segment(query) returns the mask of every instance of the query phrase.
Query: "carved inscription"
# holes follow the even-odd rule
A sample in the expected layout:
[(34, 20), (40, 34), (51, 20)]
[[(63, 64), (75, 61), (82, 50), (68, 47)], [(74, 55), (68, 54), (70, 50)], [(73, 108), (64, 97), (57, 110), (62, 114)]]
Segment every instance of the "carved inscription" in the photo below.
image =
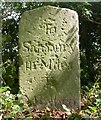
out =
[(44, 6), (33, 10), (27, 11), (23, 14), (19, 23), (19, 56), (20, 54), (19, 61), (19, 88), (20, 86), (22, 92), (31, 102), (35, 104), (36, 108), (42, 108), (47, 106), (53, 109), (55, 107), (63, 110), (62, 105), (62, 104), (66, 105), (69, 109), (76, 109), (80, 106), (79, 101), (80, 103), (80, 78), (79, 53), (78, 36), (79, 38), (78, 31), (78, 17), (76, 12), (75, 14), (75, 11), (63, 8), (54, 7), (50, 6)]
[(52, 26), (52, 24), (47, 23), (46, 25), (45, 23), (45, 28), (46, 32), (45, 30), (46, 34), (51, 35), (56, 33), (56, 26)]
[(65, 52), (67, 50), (68, 44), (66, 44), (60, 41), (58, 44), (54, 44), (53, 42), (49, 42), (49, 41), (44, 43), (43, 45), (40, 41), (25, 41), (27, 42), (23, 42), (22, 45), (24, 51), (27, 52), (39, 53), (43, 52), (45, 54), (48, 52), (52, 52), (52, 51), (56, 53), (57, 52)]
[(38, 104), (38, 103), (41, 104), (47, 104), (47, 102), (51, 104), (51, 107), (55, 105), (55, 106), (59, 106), (57, 105), (61, 104), (59, 105), (64, 104), (67, 106), (72, 108), (73, 106), (75, 108), (77, 105), (78, 104), (76, 100), (72, 99), (64, 98), (61, 100), (60, 100), (55, 96), (51, 97), (50, 101), (46, 101), (41, 99), (42, 100), (38, 100), (38, 97), (35, 96), (35, 103)]
[(24, 69), (25, 71), (30, 70), (32, 71), (36, 69), (39, 70), (46, 68), (46, 67), (51, 70), (62, 70), (66, 68), (68, 64), (67, 65), (66, 61), (62, 62), (59, 62), (59, 58), (58, 60), (53, 60), (55, 59), (50, 58), (47, 64), (44, 60), (39, 59), (41, 60), (31, 61), (26, 61), (24, 64)]
[(55, 35), (56, 31), (55, 19), (49, 18), (46, 20), (45, 18), (44, 22), (45, 28), (45, 33), (49, 35)]
[[(36, 70), (40, 70), (46, 68), (47, 68), (51, 70), (61, 70), (65, 69), (68, 65), (66, 62), (67, 59), (65, 55), (62, 54), (66, 52), (68, 48), (68, 44), (63, 43), (65, 42), (59, 41), (59, 43), (56, 43), (56, 44), (52, 42), (47, 41), (46, 43), (44, 40), (43, 44), (41, 41), (33, 40), (35, 41), (26, 41), (22, 43), (23, 52), (24, 52), (26, 56), (29, 55), (27, 56), (34, 55), (32, 56), (31, 57), (35, 56), (35, 59), (34, 60), (30, 60), (30, 58), (30, 56), (28, 61), (24, 61), (24, 69), (25, 71), (30, 70), (32, 71), (38, 69)], [(49, 53), (49, 57), (46, 62), (45, 58)]]

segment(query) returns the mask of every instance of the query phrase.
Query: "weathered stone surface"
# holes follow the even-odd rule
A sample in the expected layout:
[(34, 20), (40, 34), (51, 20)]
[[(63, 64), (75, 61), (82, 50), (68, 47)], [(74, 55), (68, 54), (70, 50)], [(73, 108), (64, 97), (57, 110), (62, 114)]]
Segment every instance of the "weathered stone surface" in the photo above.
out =
[(19, 60), (20, 64), (19, 71), (19, 77), (20, 87), (23, 91), (28, 97), (31, 100), (39, 106), (39, 107), (44, 106), (51, 106), (51, 107), (55, 106), (61, 108), (62, 103), (63, 104), (67, 105), (67, 107), (72, 108), (80, 107), (80, 81), (79, 54), (78, 40), (79, 39), (78, 32), (78, 16), (76, 12), (69, 9), (53, 7), (51, 6), (44, 7), (38, 8), (33, 10), (27, 11), (22, 15), (19, 26), (19, 52), (20, 56)]

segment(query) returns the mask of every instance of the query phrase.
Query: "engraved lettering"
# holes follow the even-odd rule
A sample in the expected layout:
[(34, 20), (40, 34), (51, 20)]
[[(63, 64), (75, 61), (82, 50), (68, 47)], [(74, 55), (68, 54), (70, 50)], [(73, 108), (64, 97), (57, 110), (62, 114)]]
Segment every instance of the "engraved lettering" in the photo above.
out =
[(23, 43), (23, 46), (28, 52), (31, 48), (31, 41), (28, 41)]
[(60, 62), (59, 58), (49, 58), (49, 61), (47, 62), (43, 59), (38, 59), (35, 61), (26, 61), (24, 65), (24, 70), (27, 71), (28, 70), (32, 71), (38, 69), (38, 70), (41, 69), (39, 70), (46, 68), (50, 69), (51, 70), (63, 70), (68, 66), (66, 62), (67, 61)]
[(32, 64), (31, 66), (31, 61), (27, 61), (26, 63), (25, 61), (25, 72), (27, 70), (31, 70)]
[(43, 44), (40, 43), (40, 41), (36, 42), (37, 41), (31, 42), (32, 41), (27, 41), (23, 43), (22, 44), (23, 48), (26, 49), (27, 53), (31, 52), (34, 53), (38, 53), (43, 52), (45, 54), (48, 52), (53, 52), (51, 51), (56, 52), (65, 52), (67, 49), (68, 45), (64, 43), (59, 42), (58, 44), (55, 44), (51, 42), (47, 42)]
[(45, 33), (49, 35), (52, 35), (56, 33), (56, 27), (51, 24), (53, 23), (46, 23), (45, 26)]

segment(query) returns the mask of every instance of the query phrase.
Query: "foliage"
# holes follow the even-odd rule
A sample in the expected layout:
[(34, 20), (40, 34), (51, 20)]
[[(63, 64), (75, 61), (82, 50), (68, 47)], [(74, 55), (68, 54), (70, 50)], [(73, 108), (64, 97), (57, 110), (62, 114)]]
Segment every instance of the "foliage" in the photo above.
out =
[[(83, 2), (81, 3), (59, 3), (59, 6), (62, 7), (66, 7), (74, 10), (78, 12), (79, 17), (80, 35), (80, 52), (81, 70), (81, 84), (83, 85), (87, 85), (91, 86), (91, 82), (92, 83), (96, 82), (96, 80), (101, 79), (101, 61), (101, 13), (100, 15), (101, 7), (101, 2), (97, 3), (93, 3)], [(95, 7), (96, 5), (96, 9)]]
[(17, 94), (17, 97), (14, 97), (16, 96), (10, 93), (10, 88), (8, 87), (1, 87), (0, 90), (0, 113), (4, 113), (2, 114), (7, 118), (14, 118), (14, 116), (19, 115), (22, 117), (24, 117), (22, 113), (22, 110), (26, 108), (26, 106), (21, 102), (22, 100), (22, 94)]
[[(19, 55), (18, 50), (18, 29), (19, 21), (21, 17), (21, 15), (24, 11), (32, 9), (46, 5), (51, 5), (61, 7), (69, 8), (77, 11), (79, 15), (79, 16), (80, 24), (79, 22), (80, 28), (80, 50), (81, 70), (81, 81), (82, 85), (87, 85), (91, 86), (91, 83), (94, 83), (96, 80), (101, 78), (101, 73), (100, 75), (101, 69), (100, 65), (101, 63), (101, 25), (100, 20), (101, 22), (101, 13), (100, 15), (101, 2), (97, 3), (87, 3), (89, 2), (75, 3), (68, 2), (66, 3), (59, 2), (44, 3), (24, 2), (22, 3), (16, 2), (14, 3), (3, 3), (2, 6), (2, 31), (2, 51), (3, 71), (3, 77), (7, 85), (9, 85), (12, 91), (12, 93), (17, 93), (19, 89), (18, 71), (19, 64), (18, 59)], [(96, 10), (95, 8), (96, 5)]]
[[(18, 44), (18, 29), (19, 21), (23, 12), (27, 10), (29, 10), (46, 5), (51, 5), (59, 7), (63, 7), (72, 9), (78, 12), (79, 17), (80, 35), (80, 52), (81, 72), (82, 96), (82, 114), (95, 117), (96, 116), (101, 116), (101, 110), (100, 112), (101, 102), (101, 94), (100, 88), (101, 90), (101, 85), (99, 81), (101, 80), (101, 2), (96, 3), (80, 2), (81, 3), (69, 2), (65, 3), (59, 2), (44, 3), (24, 2), (10, 2), (6, 3), (2, 3), (2, 7), (1, 5), (2, 11), (2, 62), (3, 60), (2, 69), (2, 76), (5, 82), (9, 87), (1, 87), (0, 90), (0, 112), (2, 112), (8, 115), (8, 117), (12, 117), (17, 114), (23, 117), (23, 115), (21, 111), (25, 108), (24, 104), (21, 101), (21, 94), (18, 94), (18, 100), (15, 100), (15, 96), (14, 95), (10, 93), (10, 91), (15, 94), (17, 94), (19, 90), (19, 86), (18, 71), (19, 64), (18, 57), (19, 59)], [(81, 116), (80, 114), (76, 112), (76, 113), (72, 114), (71, 119), (74, 119), (74, 117), (79, 118), (80, 120)], [(27, 117), (32, 117), (31, 112), (27, 112), (30, 113)], [(42, 117), (49, 117), (49, 114), (46, 114)]]
[(17, 94), (16, 96), (10, 93), (10, 89), (7, 85), (7, 87), (1, 87), (0, 90), (0, 112), (3, 118), (36, 118), (44, 119), (55, 118), (67, 119), (68, 117), (68, 120), (72, 120), (76, 119), (77, 120), (89, 118), (89, 119), (94, 118), (101, 118), (101, 98), (101, 92), (100, 88), (101, 84), (97, 82), (96, 82), (92, 88), (90, 90), (87, 86), (83, 87), (82, 96), (82, 106), (81, 110), (72, 110), (68, 109), (66, 105), (62, 104), (63, 110), (64, 111), (62, 111), (58, 109), (51, 109), (47, 107), (46, 108), (41, 110), (35, 108), (37, 107), (33, 106), (28, 106), (28, 105), (23, 103), (23, 97), (21, 93)]
[(96, 82), (90, 90), (89, 87), (86, 86), (82, 88), (86, 90), (82, 91), (84, 92), (82, 96), (82, 101), (84, 105), (83, 108), (82, 112), (85, 112), (83, 113), (87, 114), (91, 117), (96, 117), (97, 116), (101, 117), (101, 108), (100, 110), (101, 106), (101, 88), (100, 90), (101, 87), (101, 83), (100, 82)]

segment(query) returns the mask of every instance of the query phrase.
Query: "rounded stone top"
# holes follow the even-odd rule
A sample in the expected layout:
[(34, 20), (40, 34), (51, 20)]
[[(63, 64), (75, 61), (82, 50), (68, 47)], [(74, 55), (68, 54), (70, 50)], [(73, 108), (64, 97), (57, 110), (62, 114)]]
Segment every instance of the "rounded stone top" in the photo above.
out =
[(72, 14), (71, 13), (78, 17), (78, 16), (77, 12), (68, 8), (62, 8), (49, 5), (45, 6), (41, 6), (41, 7), (30, 10), (23, 12), (25, 13), (29, 13), (34, 11), (43, 10), (43, 11), (46, 10), (50, 9), (53, 10), (51, 9), (55, 10), (59, 10), (56, 12), (62, 11), (60, 10), (67, 12), (68, 14)]

